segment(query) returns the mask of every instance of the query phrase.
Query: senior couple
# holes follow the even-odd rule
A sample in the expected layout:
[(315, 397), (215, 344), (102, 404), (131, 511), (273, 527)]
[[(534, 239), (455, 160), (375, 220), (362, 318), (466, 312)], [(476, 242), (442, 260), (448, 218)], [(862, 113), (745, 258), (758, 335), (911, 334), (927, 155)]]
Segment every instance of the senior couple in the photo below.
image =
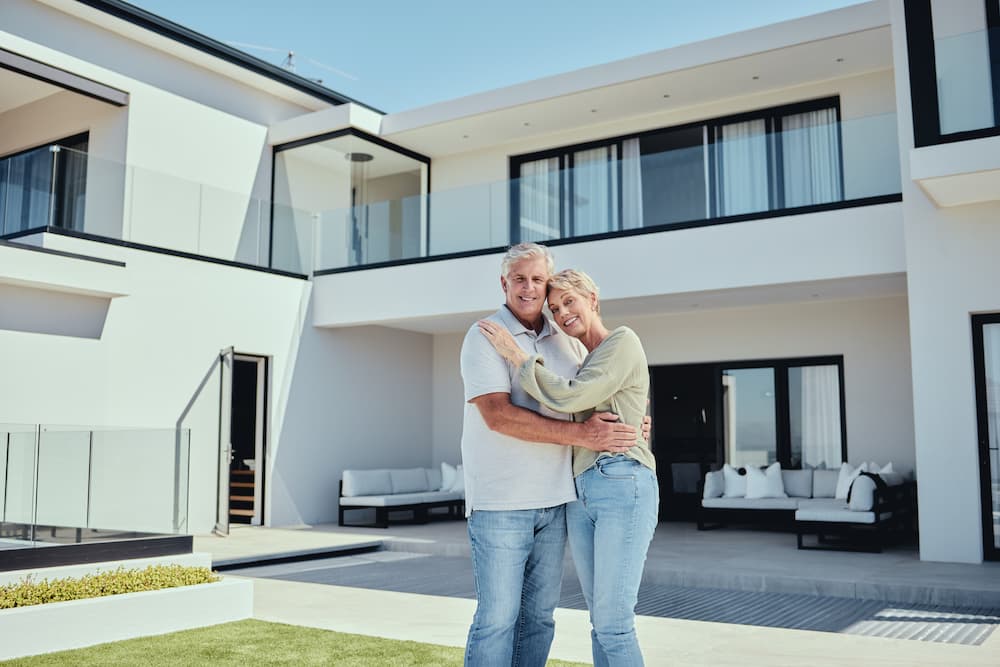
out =
[(554, 634), (553, 612), (559, 600), (566, 536), (590, 613), (594, 665), (643, 665), (634, 627), (634, 611), (646, 553), (657, 522), (658, 490), (645, 415), (649, 385), (648, 363), (637, 335), (625, 326), (609, 332), (601, 320), (598, 288), (586, 274), (571, 269), (554, 274), (554, 261), (547, 247), (525, 242), (510, 248), (503, 258), (500, 281), (506, 302), (496, 313), (472, 326), (462, 343), (461, 366), (466, 401), (462, 440), (468, 526), (478, 604), (467, 640), (465, 663), (471, 666), (544, 666)]

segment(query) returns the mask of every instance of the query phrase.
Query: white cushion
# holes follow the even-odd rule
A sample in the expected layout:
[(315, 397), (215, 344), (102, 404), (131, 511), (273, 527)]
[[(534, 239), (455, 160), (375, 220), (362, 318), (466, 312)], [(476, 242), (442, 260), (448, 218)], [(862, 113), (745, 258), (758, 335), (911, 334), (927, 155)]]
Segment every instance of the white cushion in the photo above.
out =
[(455, 484), (456, 472), (456, 468), (445, 462), (441, 462), (441, 475), (442, 479), (440, 487), (440, 490), (445, 491), (449, 490)]
[(810, 468), (800, 470), (781, 470), (784, 491), (790, 497), (808, 498), (812, 496), (813, 478), (813, 472)]
[(874, 504), (874, 495), (876, 487), (876, 483), (874, 479), (865, 475), (860, 475), (855, 478), (850, 487), (849, 495), (848, 508), (852, 511), (872, 511)]
[(343, 483), (342, 492), (343, 496), (358, 496), (388, 494), (393, 492), (390, 470), (382, 469), (374, 470), (345, 470), (342, 477)]
[(433, 491), (439, 490), (442, 485), (442, 471), (438, 468), (426, 468), (425, 471), (427, 476), (428, 486), (428, 490)]
[(755, 466), (746, 466), (746, 499), (770, 498), (788, 498), (784, 490), (780, 462), (774, 462), (764, 471)]
[(721, 497), (725, 491), (725, 477), (723, 471), (709, 471), (706, 475), (703, 494), (703, 498), (714, 498)]
[(851, 484), (863, 471), (864, 463), (855, 467), (844, 461), (839, 471), (835, 495), (836, 498), (846, 500)]
[(426, 472), (423, 468), (414, 468), (410, 469), (389, 469), (392, 482), (392, 493), (399, 494), (422, 492), (429, 490)]
[(453, 500), (462, 500), (465, 495), (459, 492), (427, 491), (421, 493), (391, 494), (349, 497), (340, 498), (340, 506), (387, 507)]
[(459, 464), (456, 469), (456, 476), (453, 485), (447, 490), (453, 492), (460, 492), (464, 494), (464, 472), (462, 464)]
[(846, 505), (843, 501), (830, 497), (826, 498), (802, 498), (798, 499), (798, 509), (845, 509)]
[[(810, 521), (825, 522), (871, 524), (875, 522), (875, 517), (874, 512), (852, 511), (845, 506), (841, 509), (809, 508), (801, 508), (795, 512), (795, 521)], [(884, 514), (882, 518), (887, 518), (890, 514)]]
[(741, 497), (745, 497), (746, 493), (746, 476), (740, 475), (737, 469), (726, 463), (723, 467), (724, 483), (724, 492), (723, 497), (730, 498)]
[(763, 510), (795, 510), (799, 500), (791, 498), (763, 498), (751, 499), (743, 497), (729, 498), (723, 497), (721, 498), (707, 498), (702, 500), (702, 506), (706, 508), (740, 509)]
[(838, 470), (828, 469), (813, 469), (813, 487), (812, 498), (831, 498), (835, 497), (839, 472)]

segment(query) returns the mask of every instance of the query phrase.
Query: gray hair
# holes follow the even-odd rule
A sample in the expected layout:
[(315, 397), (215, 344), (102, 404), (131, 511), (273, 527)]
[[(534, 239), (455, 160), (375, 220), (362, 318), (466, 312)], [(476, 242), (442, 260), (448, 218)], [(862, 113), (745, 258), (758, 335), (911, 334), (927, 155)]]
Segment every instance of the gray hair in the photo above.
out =
[(572, 269), (565, 269), (550, 277), (547, 284), (547, 293), (551, 293), (552, 289), (565, 290), (572, 290), (584, 296), (588, 297), (592, 294), (596, 299), (596, 312), (600, 314), (599, 288), (590, 276), (583, 272)]
[(550, 276), (554, 271), (554, 259), (550, 250), (545, 246), (536, 243), (524, 242), (510, 247), (502, 258), (501, 266), (502, 274), (505, 277), (509, 275), (512, 265), (522, 260), (530, 258), (544, 258), (546, 262), (547, 271)]

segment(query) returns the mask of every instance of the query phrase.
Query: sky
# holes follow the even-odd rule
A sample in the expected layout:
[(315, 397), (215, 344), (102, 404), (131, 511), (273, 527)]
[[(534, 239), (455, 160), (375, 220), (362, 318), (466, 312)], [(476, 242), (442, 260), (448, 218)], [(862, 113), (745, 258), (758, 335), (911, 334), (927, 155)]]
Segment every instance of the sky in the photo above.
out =
[(323, 85), (386, 112), (397, 112), (547, 76), (858, 3), (852, 0), (505, 0), (496, 3), (471, 0), (352, 0), (131, 0), (135, 5), (279, 66), (286, 60), (288, 51), (294, 51), (295, 72), (322, 81)]

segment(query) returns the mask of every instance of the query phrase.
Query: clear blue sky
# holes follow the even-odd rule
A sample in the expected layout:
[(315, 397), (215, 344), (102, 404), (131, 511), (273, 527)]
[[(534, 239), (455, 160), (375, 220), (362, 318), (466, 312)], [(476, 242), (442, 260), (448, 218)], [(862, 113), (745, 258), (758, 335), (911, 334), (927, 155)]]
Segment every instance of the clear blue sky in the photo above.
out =
[(280, 65), (289, 49), (296, 53), (296, 72), (304, 76), (322, 79), (325, 86), (386, 111), (398, 111), (694, 41), (855, 4), (858, 0), (511, 0), (488, 2), (473, 0), (353, 0), (132, 0), (133, 4), (223, 42), (258, 45), (275, 51), (238, 46), (252, 55)]

